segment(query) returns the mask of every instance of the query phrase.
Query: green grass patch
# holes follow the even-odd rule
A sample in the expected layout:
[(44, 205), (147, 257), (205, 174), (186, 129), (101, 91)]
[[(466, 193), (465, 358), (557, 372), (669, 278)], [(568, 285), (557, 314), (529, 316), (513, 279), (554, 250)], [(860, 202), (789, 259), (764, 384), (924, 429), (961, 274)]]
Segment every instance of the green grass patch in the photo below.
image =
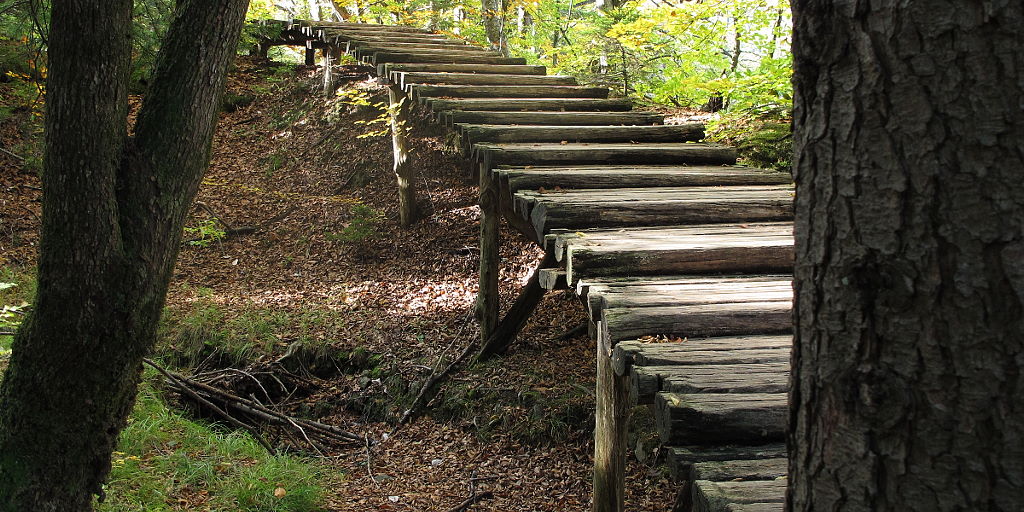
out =
[(218, 510), (307, 512), (324, 510), (321, 504), (329, 474), (322, 465), (287, 455), (271, 456), (249, 434), (225, 431), (190, 420), (169, 408), (149, 383), (143, 383), (136, 405), (113, 456), (113, 469), (106, 485), (106, 502), (97, 506), (100, 512), (129, 511)]

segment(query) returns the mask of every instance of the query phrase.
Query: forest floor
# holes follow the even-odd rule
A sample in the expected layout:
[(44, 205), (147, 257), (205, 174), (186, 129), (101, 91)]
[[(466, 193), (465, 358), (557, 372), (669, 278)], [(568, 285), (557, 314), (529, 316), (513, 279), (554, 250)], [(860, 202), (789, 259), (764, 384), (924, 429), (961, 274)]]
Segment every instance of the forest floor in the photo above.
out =
[[(459, 157), (446, 150), (445, 133), (421, 124), (412, 132), (423, 219), (407, 230), (398, 227), (389, 137), (358, 137), (376, 129), (377, 110), (352, 100), (324, 99), (314, 69), (240, 60), (230, 77), (226, 104), (213, 145), (213, 160), (189, 219), (154, 358), (187, 375), (233, 368), (252, 373), (273, 369), (296, 377), (272, 400), (280, 411), (338, 426), (376, 441), (374, 445), (323, 446), (324, 457), (305, 451), (288, 460), (313, 467), (320, 488), (309, 508), (287, 506), (283, 496), (292, 491), (272, 477), (256, 477), (248, 486), (268, 485), (276, 495), (251, 510), (452, 511), (474, 492), (491, 492), (467, 511), (588, 511), (592, 465), (594, 346), (586, 335), (561, 336), (586, 320), (577, 299), (563, 293), (549, 293), (506, 357), (456, 370), (422, 415), (396, 429), (396, 422), (431, 373), (461, 352), (479, 334), (472, 313), (477, 281), (479, 213), (475, 187), (467, 178)], [(7, 121), (0, 126), (1, 146), (20, 156), (0, 155), (0, 282), (18, 282), (30, 290), (40, 212), (36, 133)], [(103, 510), (218, 510), (247, 508), (237, 501), (228, 506), (210, 480), (231, 477), (224, 460), (202, 479), (165, 475), (156, 493), (159, 506), (141, 504), (126, 497), (141, 487), (125, 469), (159, 471), (158, 456), (203, 457), (180, 447), (193, 445), (170, 434), (123, 451), (115, 461), (115, 476), (129, 483), (112, 489)], [(627, 467), (627, 510), (668, 510), (675, 493), (658, 461), (656, 444), (646, 438)], [(506, 307), (541, 255), (537, 248), (512, 230), (503, 233), (501, 286)], [(373, 102), (387, 96), (360, 68), (344, 68), (342, 90)], [(182, 402), (153, 374), (147, 379), (156, 396), (177, 408)], [(209, 430), (170, 428), (178, 436), (217, 431), (224, 434), (222, 425)], [(234, 234), (227, 228), (253, 227), (250, 233)], [(139, 408), (129, 428), (144, 421)], [(5, 347), (0, 323), (0, 359)]]

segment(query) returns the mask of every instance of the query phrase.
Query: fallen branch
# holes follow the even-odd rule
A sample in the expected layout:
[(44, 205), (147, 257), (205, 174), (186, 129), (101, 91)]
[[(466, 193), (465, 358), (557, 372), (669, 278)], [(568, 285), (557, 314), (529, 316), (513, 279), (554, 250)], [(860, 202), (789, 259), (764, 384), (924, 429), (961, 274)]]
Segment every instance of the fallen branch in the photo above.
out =
[(17, 333), (14, 331), (0, 331), (0, 336), (13, 336)]
[(559, 335), (555, 337), (555, 341), (564, 341), (570, 339), (587, 332), (588, 326), (587, 320)]
[(483, 491), (485, 492), (475, 493), (457, 506), (449, 510), (449, 512), (463, 512), (471, 506), (481, 500), (493, 498), (493, 493), (490, 491)]
[[(145, 363), (164, 374), (170, 387), (195, 399), (205, 406), (209, 407), (220, 415), (230, 417), (226, 411), (213, 404), (211, 400), (217, 400), (224, 403), (226, 408), (232, 409), (256, 419), (282, 428), (286, 431), (296, 431), (317, 453), (322, 453), (322, 448), (317, 441), (329, 441), (345, 443), (351, 442), (368, 443), (366, 438), (334, 426), (306, 419), (292, 417), (271, 409), (255, 401), (240, 397), (229, 392), (180, 375), (162, 368), (154, 362), (147, 359)], [(231, 417), (232, 424), (245, 428), (247, 425)]]
[(471, 342), (457, 358), (453, 361), (442, 371), (433, 375), (425, 382), (411, 405), (403, 414), (395, 428), (405, 423), (416, 414), (423, 405), (427, 402), (426, 398), (439, 383), (457, 367), (467, 360), (472, 353), (476, 346), (476, 342)]
[(23, 163), (27, 160), (23, 157), (3, 148), (0, 148), (0, 150), (4, 153), (17, 159)]

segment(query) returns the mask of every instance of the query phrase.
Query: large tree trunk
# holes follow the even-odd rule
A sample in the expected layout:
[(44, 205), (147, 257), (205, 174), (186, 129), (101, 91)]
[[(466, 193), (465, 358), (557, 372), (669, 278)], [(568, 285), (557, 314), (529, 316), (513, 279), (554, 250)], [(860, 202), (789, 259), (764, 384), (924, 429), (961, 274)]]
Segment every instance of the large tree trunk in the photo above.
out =
[(485, 34), (490, 44), (495, 48), (504, 51), (504, 15), (505, 0), (481, 0), (482, 14), (484, 24)]
[(790, 510), (898, 511), (1019, 510), (1024, 499), (1024, 253), (1024, 17), (1020, 0), (969, 2), (879, 0), (873, 2), (794, 0), (795, 121), (797, 201), (796, 332), (790, 426)]
[(130, 58), (131, 0), (54, 2), (50, 40), (42, 226), (36, 306), (16, 336), (9, 368), (0, 388), (0, 511), (88, 511), (110, 469), (110, 456), (133, 403), (144, 354), (150, 351), (180, 241), (183, 221), (210, 159), (210, 145), (227, 67), (234, 53), (248, 0), (195, 0), (182, 2), (167, 35), (132, 138), (126, 136), (128, 63)]

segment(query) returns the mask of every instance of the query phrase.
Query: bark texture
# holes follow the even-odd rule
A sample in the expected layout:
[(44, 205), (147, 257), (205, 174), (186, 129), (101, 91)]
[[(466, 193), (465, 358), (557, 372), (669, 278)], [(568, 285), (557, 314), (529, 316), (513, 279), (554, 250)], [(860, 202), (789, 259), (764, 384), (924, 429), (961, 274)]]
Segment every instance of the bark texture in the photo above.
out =
[(1024, 500), (1024, 286), (1024, 17), (1020, 0), (961, 2), (945, 0), (794, 0), (795, 124), (797, 200), (796, 337), (793, 358), (790, 428), (789, 510), (885, 511), (1018, 510)]
[(248, 0), (181, 1), (166, 38), (132, 138), (126, 134), (128, 64), (130, 56), (131, 0), (54, 2), (50, 43), (42, 228), (36, 306), (16, 336), (10, 365), (0, 388), (0, 511), (88, 511), (110, 469), (110, 455), (134, 401), (143, 355), (150, 350), (180, 241), (184, 219), (210, 158), (210, 147), (227, 66), (234, 54)]

